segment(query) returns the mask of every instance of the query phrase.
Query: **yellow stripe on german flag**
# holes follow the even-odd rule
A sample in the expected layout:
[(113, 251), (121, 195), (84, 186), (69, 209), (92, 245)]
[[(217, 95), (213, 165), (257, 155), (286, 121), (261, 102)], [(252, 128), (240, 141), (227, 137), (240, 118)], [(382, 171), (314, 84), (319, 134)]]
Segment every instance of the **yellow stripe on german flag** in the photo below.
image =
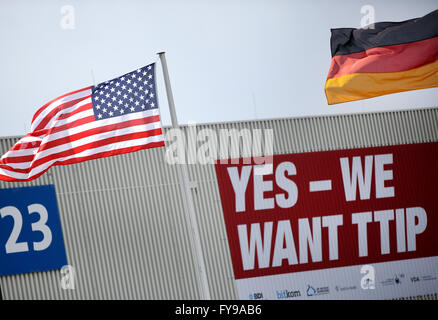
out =
[(329, 105), (358, 100), (404, 91), (438, 87), (438, 9), (423, 17), (401, 22), (386, 22), (376, 23), (373, 29), (354, 29), (350, 28), (332, 29), (331, 44), (332, 60), (325, 87), (326, 96)]

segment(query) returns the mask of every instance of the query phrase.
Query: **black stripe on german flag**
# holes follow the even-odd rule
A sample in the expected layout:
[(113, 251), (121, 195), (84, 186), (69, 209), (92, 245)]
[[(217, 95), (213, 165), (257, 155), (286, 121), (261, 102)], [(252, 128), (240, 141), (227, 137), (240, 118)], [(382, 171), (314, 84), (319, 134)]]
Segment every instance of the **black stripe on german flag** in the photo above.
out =
[(325, 87), (326, 96), (329, 104), (333, 104), (369, 98), (397, 92), (427, 88), (438, 87), (438, 9), (421, 18), (413, 19), (401, 22), (382, 22), (374, 24), (374, 29), (356, 29), (350, 28), (332, 29), (331, 43), (332, 59)]

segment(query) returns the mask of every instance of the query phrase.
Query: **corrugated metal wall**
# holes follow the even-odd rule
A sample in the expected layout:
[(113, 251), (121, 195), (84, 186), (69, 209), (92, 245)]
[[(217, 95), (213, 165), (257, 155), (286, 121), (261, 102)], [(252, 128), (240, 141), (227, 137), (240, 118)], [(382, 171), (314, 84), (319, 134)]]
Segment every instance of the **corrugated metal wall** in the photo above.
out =
[[(37, 180), (29, 183), (12, 183), (0, 182), (0, 188), (49, 184), (55, 184), (68, 261), (76, 270), (75, 290), (62, 290), (60, 284), (61, 276), (60, 271), (52, 271), (0, 277), (3, 299), (197, 299), (201, 297), (196, 274), (196, 266), (190, 244), (189, 234), (190, 230), (183, 211), (184, 201), (177, 168), (164, 162), (165, 147), (73, 165), (54, 167)], [(208, 128), (217, 132), (221, 129), (274, 129), (274, 150), (276, 154), (438, 141), (438, 108), (406, 111), (251, 121), (197, 125), (196, 130)], [(237, 298), (214, 165), (189, 165), (189, 177), (193, 184), (192, 192), (197, 216), (212, 299), (233, 299)], [(4, 153), (17, 141), (18, 137), (0, 139), (0, 154)]]

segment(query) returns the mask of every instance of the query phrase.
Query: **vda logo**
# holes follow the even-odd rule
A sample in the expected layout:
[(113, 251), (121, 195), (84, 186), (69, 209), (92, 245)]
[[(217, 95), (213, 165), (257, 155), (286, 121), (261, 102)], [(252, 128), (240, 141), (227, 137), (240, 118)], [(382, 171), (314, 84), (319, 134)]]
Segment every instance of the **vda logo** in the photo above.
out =
[(362, 277), (361, 282), (361, 288), (365, 290), (368, 289), (375, 289), (375, 270), (373, 266), (369, 265), (363, 265), (360, 271), (362, 275), (363, 274), (366, 274)]

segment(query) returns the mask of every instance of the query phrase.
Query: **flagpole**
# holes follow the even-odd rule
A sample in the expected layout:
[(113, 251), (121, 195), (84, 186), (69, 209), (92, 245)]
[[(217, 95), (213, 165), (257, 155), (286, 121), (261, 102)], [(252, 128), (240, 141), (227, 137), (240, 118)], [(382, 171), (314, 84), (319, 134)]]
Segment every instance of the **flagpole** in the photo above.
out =
[[(198, 226), (191, 191), (189, 185), (189, 181), (188, 172), (186, 164), (181, 164), (179, 167), (181, 173), (185, 198), (187, 206), (186, 207), (186, 213), (189, 219), (192, 231), (189, 235), (196, 254), (199, 274), (199, 281), (201, 288), (203, 299), (207, 300), (211, 299), (209, 287), (207, 279), (206, 271)], [(168, 71), (167, 64), (165, 56), (165, 52), (159, 52), (158, 54), (161, 62), (166, 90), (172, 125), (173, 128), (179, 128), (171, 86)]]

